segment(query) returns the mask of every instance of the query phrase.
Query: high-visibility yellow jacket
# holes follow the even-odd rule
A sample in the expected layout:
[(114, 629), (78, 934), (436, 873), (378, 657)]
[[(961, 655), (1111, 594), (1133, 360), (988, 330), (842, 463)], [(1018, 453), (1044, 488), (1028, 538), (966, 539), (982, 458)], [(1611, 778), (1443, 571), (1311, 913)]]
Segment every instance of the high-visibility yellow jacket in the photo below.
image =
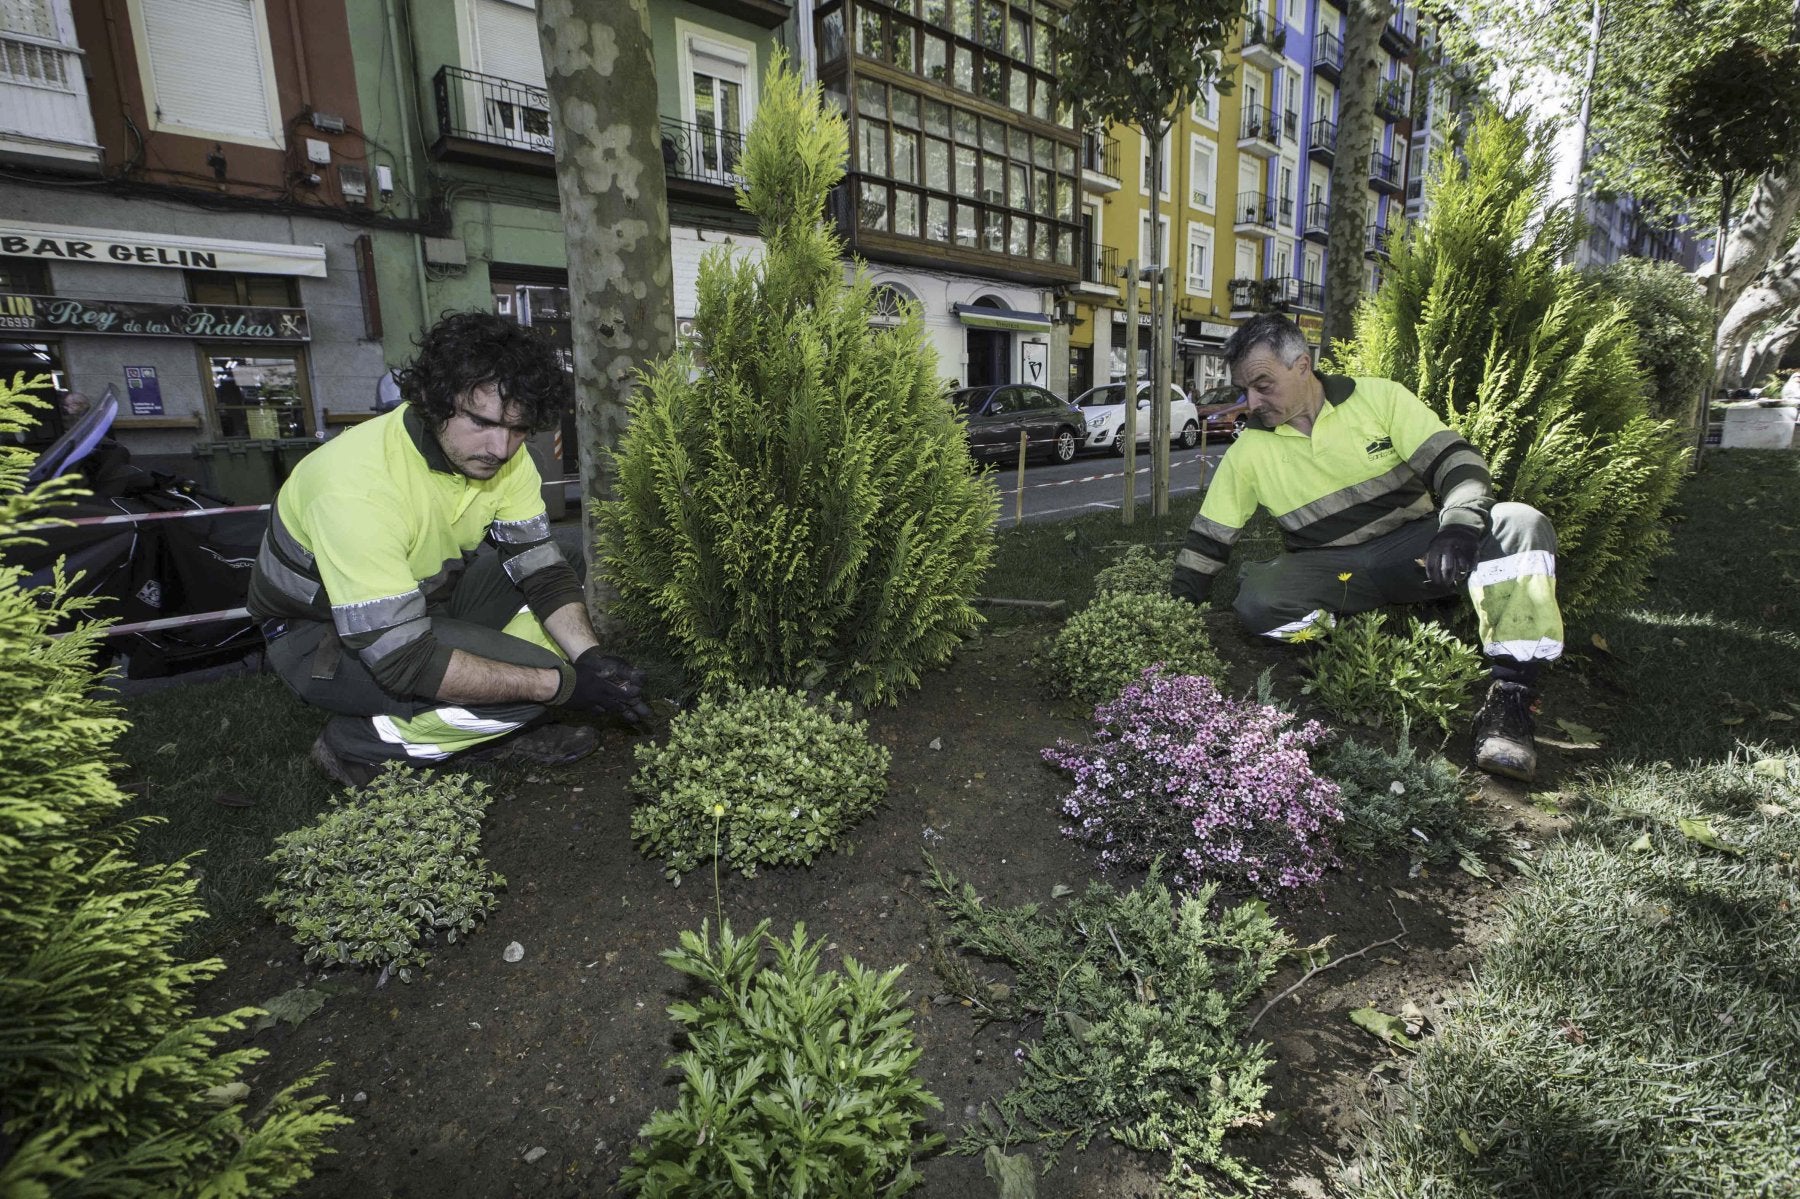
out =
[(437, 440), (408, 404), (343, 433), (303, 458), (278, 492), (252, 577), (247, 606), (258, 619), (331, 620), (344, 645), (356, 651), (382, 687), (397, 695), (436, 697), (452, 652), (432, 635), (429, 608), (449, 595), (467, 562), (485, 539), (496, 546), (507, 572), (539, 620), (583, 596), (578, 581), (551, 538), (538, 470), (523, 449), (487, 480), (471, 479), (451, 467)]
[(1309, 436), (1285, 424), (1272, 430), (1247, 428), (1223, 457), (1175, 563), (1173, 592), (1199, 602), (1209, 593), (1212, 580), (1226, 565), (1231, 545), (1259, 506), (1270, 510), (1282, 530), (1286, 548), (1293, 551), (1361, 544), (1436, 511), (1440, 526), (1463, 525), (1485, 534), (1493, 501), (1491, 476), (1483, 456), (1402, 385), (1388, 379), (1319, 375), (1326, 398)]

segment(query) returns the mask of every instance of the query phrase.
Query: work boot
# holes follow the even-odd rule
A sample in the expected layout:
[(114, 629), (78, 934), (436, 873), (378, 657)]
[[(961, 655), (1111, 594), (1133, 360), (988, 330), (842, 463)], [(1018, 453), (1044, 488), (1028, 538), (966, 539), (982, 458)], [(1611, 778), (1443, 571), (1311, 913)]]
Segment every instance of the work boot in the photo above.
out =
[(373, 780), (380, 769), (379, 764), (356, 761), (343, 758), (328, 743), (326, 736), (322, 731), (313, 744), (310, 755), (313, 764), (324, 774), (341, 785), (348, 787), (363, 787)]
[(598, 747), (599, 735), (592, 727), (576, 725), (545, 724), (492, 743), (474, 748), (459, 755), (457, 760), (467, 762), (519, 762), (531, 765), (548, 766), (566, 765), (582, 759)]
[(1528, 782), (1534, 779), (1537, 757), (1534, 742), (1535, 724), (1532, 711), (1537, 697), (1534, 690), (1520, 683), (1496, 680), (1490, 686), (1486, 699), (1473, 720), (1474, 762), (1483, 771)]

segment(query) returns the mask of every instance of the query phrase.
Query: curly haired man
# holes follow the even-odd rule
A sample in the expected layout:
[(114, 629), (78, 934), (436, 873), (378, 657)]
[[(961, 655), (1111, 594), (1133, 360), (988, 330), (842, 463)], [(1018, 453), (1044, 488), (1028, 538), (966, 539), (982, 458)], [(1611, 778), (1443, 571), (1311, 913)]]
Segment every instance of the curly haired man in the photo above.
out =
[(278, 493), (253, 574), (248, 605), (264, 626), (270, 664), (303, 700), (333, 713), (312, 749), (314, 763), (346, 786), (365, 783), (388, 761), (430, 765), (472, 752), (551, 764), (574, 761), (594, 749), (598, 735), (588, 726), (539, 724), (549, 708), (616, 713), (640, 725), (650, 715), (641, 697), (644, 674), (600, 648), (576, 575), (551, 539), (538, 471), (522, 447), (527, 435), (556, 425), (570, 390), (553, 348), (527, 329), (492, 313), (448, 315), (423, 335), (415, 361), (397, 374), (404, 404), (339, 436), (303, 459)]

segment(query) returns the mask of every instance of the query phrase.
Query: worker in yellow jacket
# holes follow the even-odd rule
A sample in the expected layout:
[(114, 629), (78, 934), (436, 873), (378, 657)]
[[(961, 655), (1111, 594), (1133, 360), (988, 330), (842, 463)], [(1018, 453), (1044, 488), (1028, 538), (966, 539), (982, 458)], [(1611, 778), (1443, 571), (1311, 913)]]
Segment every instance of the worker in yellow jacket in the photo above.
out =
[(277, 495), (252, 577), (247, 606), (263, 624), (271, 666), (303, 700), (334, 713), (312, 749), (314, 763), (345, 785), (366, 783), (385, 761), (432, 765), (473, 751), (549, 765), (577, 760), (598, 744), (593, 727), (537, 724), (549, 708), (615, 713), (641, 725), (650, 715), (642, 699), (643, 673), (600, 648), (577, 577), (551, 538), (538, 470), (521, 448), (528, 434), (557, 425), (570, 388), (553, 347), (521, 326), (491, 313), (448, 316), (427, 332), (411, 365), (397, 374), (404, 404), (335, 438), (302, 459)]
[(1402, 385), (1388, 380), (1317, 374), (1300, 328), (1283, 316), (1268, 313), (1242, 326), (1224, 346), (1226, 360), (1249, 402), (1250, 424), (1224, 456), (1175, 562), (1172, 593), (1196, 603), (1205, 602), (1241, 530), (1259, 506), (1270, 511), (1283, 533), (1286, 554), (1245, 568), (1234, 608), (1247, 629), (1283, 641), (1310, 641), (1341, 615), (1444, 597), (1466, 588), (1473, 601), (1493, 679), (1475, 721), (1475, 763), (1484, 770), (1529, 781), (1536, 770), (1533, 709), (1541, 666), (1561, 654), (1564, 634), (1555, 595), (1555, 533), (1545, 516), (1525, 504), (1494, 502), (1491, 478), (1483, 456)]

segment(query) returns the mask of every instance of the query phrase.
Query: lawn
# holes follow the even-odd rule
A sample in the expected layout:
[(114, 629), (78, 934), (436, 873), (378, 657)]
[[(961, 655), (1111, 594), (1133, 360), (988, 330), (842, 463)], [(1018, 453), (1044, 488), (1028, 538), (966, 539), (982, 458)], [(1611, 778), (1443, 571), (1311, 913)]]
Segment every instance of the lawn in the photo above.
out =
[[(1800, 455), (1718, 453), (1682, 496), (1673, 554), (1638, 607), (1578, 631), (1549, 691), (1545, 730), (1571, 748), (1546, 747), (1546, 776), (1535, 790), (1487, 785), (1475, 809), (1496, 834), (1486, 879), (1392, 859), (1331, 872), (1322, 886), (1269, 909), (1298, 945), (1330, 939), (1329, 957), (1399, 938), (1308, 980), (1256, 1026), (1270, 1048), (1268, 1117), (1226, 1141), (1284, 1193), (1323, 1194), (1344, 1162), (1367, 1194), (1776, 1194), (1796, 1186), (1791, 1149), (1800, 1139), (1791, 1081), (1800, 1065), (1800, 979), (1796, 979), (1795, 775), (1753, 762), (1795, 755), (1800, 705), (1800, 640), (1793, 589), (1799, 557)], [(597, 757), (566, 770), (499, 774), (483, 850), (509, 883), (492, 920), (407, 986), (348, 971), (321, 976), (259, 909), (273, 836), (322, 812), (331, 794), (304, 760), (321, 720), (267, 676), (161, 692), (129, 704), (134, 727), (119, 747), (145, 812), (167, 820), (144, 835), (143, 852), (170, 859), (196, 851), (210, 917), (190, 942), (231, 967), (202, 997), (209, 1009), (308, 987), (327, 999), (315, 1016), (253, 1034), (272, 1055), (251, 1082), (260, 1092), (329, 1058), (326, 1086), (354, 1118), (307, 1194), (602, 1194), (613, 1188), (639, 1127), (675, 1097), (667, 1008), (684, 986), (658, 955), (715, 910), (710, 871), (673, 886), (627, 837), (634, 736), (609, 727)], [(850, 853), (748, 879), (725, 875), (718, 902), (740, 932), (767, 916), (780, 934), (799, 920), (830, 945), (826, 964), (905, 965), (924, 1083), (945, 1105), (930, 1125), (954, 1140), (1021, 1079), (1018, 1059), (1042, 1030), (984, 1021), (941, 967), (943, 924), (929, 904), (925, 854), (996, 904), (1042, 903), (1095, 877), (1091, 856), (1057, 831), (1065, 780), (1040, 761), (1042, 748), (1087, 731), (1082, 712), (1046, 694), (1039, 647), (1054, 623), (1024, 608), (988, 608), (990, 624), (914, 697), (869, 715), (873, 738), (892, 754), (887, 805), (857, 830)], [(1096, 572), (1132, 541), (1173, 549), (1195, 501), (1124, 528), (1105, 515), (1003, 533), (988, 596), (1085, 604)], [(1038, 1195), (1112, 1197), (1154, 1193), (1166, 1163), (1100, 1138), (1038, 1179)], [(1295, 660), (1236, 634), (1224, 609), (1210, 623), (1239, 695), (1269, 666), (1276, 696), (1302, 706)], [(1350, 1010), (1411, 1006), (1426, 1032), (1416, 1059), (1352, 1025)], [(995, 1194), (979, 1158), (936, 1156), (922, 1163), (926, 1195)], [(1297, 959), (1268, 982), (1269, 998), (1303, 979)], [(1005, 985), (1003, 968), (976, 962), (980, 986)], [(1388, 1114), (1367, 1139), (1358, 1108)], [(1723, 850), (1695, 840), (1696, 818)]]

